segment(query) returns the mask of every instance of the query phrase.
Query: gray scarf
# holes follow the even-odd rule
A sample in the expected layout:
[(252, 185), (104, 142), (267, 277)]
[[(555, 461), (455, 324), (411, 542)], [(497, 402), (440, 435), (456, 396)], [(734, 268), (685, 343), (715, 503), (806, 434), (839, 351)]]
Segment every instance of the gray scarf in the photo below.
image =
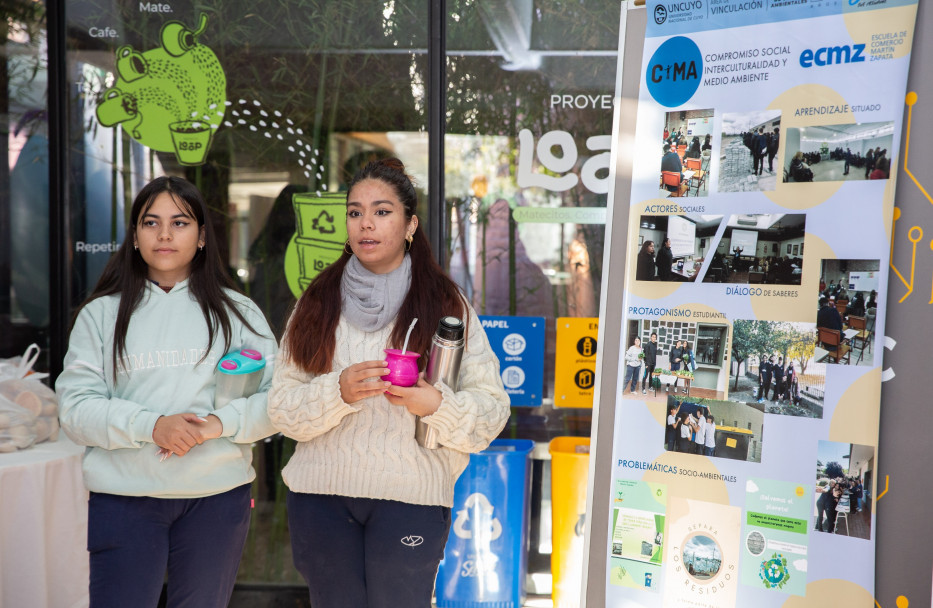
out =
[(350, 257), (343, 274), (341, 286), (342, 300), (342, 312), (351, 324), (364, 331), (379, 331), (394, 320), (408, 292), (411, 281), (411, 260), (407, 253), (398, 268), (386, 274), (375, 274), (366, 269), (355, 255)]

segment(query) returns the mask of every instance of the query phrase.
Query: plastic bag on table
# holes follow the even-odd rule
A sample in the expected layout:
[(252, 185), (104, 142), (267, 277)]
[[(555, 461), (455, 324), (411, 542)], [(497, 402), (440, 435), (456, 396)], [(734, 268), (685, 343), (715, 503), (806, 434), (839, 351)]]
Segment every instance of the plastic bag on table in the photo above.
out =
[(31, 412), (34, 416), (57, 417), (58, 413), (58, 400), (55, 391), (39, 381), (33, 380), (31, 376), (24, 379), (12, 379), (0, 380), (0, 396), (5, 398)]
[(40, 381), (29, 377), (21, 379), (9, 379), (0, 381), (0, 399), (4, 399), (28, 411), (35, 419), (35, 428), (36, 432), (35, 443), (40, 443), (46, 441), (57, 441), (60, 428), (58, 417), (58, 400), (55, 392)]
[(0, 397), (27, 410), (35, 419), (36, 434), (35, 442), (39, 443), (47, 440), (56, 441), (60, 430), (58, 418), (58, 400), (55, 391), (41, 382), (48, 374), (31, 372), (32, 367), (39, 354), (39, 347), (34, 344), (27, 349), (22, 357), (0, 360)]
[(0, 397), (0, 453), (11, 452), (30, 447), (36, 442), (36, 417), (24, 408), (19, 406), (5, 398)]
[(48, 377), (48, 373), (37, 373), (32, 371), (32, 368), (38, 358), (40, 351), (39, 346), (34, 343), (27, 348), (23, 355), (6, 359), (0, 359), (0, 380), (23, 378), (27, 376), (37, 380)]

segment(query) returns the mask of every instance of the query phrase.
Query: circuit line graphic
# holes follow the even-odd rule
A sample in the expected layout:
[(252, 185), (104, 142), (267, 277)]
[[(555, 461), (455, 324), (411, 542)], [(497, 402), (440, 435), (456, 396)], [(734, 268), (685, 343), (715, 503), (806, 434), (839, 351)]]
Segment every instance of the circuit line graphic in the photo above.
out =
[(889, 486), (889, 475), (885, 475), (885, 489), (875, 498), (876, 502), (881, 500), (880, 499), (888, 492)]
[(908, 112), (905, 139), (904, 171), (911, 179), (932, 205), (933, 203), (933, 198), (920, 183), (910, 170), (908, 166), (908, 160), (910, 145), (910, 137), (912, 110), (919, 97), (916, 92), (909, 92), (905, 99), (906, 104), (908, 107)]
[[(898, 302), (902, 303), (913, 291), (914, 281), (914, 275), (916, 267), (916, 259), (917, 243), (923, 238), (923, 229), (919, 226), (913, 226), (908, 232), (908, 238), (912, 243), (912, 251), (909, 283), (894, 264), (894, 235), (897, 221), (900, 217), (901, 213), (899, 208), (895, 207), (894, 212), (894, 226), (892, 226), (891, 249), (889, 259), (889, 265), (896, 275), (907, 288), (906, 292)], [(908, 107), (908, 111), (905, 134), (904, 171), (932, 205), (933, 199), (910, 170), (908, 166), (912, 112), (913, 107), (919, 98), (916, 92), (911, 91), (906, 95), (905, 102)], [(933, 303), (933, 288), (931, 288), (931, 299), (929, 303)], [(913, 236), (916, 230), (917, 236)], [(930, 248), (933, 249), (933, 241)]]
[[(917, 243), (923, 238), (923, 230), (918, 226), (912, 227), (908, 232), (908, 238), (912, 243), (912, 253), (910, 271), (910, 278), (909, 282), (906, 280), (894, 264), (894, 239), (893, 235), (896, 229), (896, 223), (901, 214), (899, 208), (895, 207), (894, 212), (894, 225), (892, 228), (892, 234), (889, 261), (889, 265), (894, 272), (908, 290), (899, 301), (900, 304), (913, 292), (914, 276), (916, 265), (916, 259)], [(916, 237), (913, 236), (915, 230), (918, 233)]]

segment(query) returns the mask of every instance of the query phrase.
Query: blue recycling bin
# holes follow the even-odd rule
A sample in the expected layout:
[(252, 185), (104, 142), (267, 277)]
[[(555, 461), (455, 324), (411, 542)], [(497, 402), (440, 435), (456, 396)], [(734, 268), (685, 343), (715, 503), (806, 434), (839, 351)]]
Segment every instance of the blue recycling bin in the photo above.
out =
[(531, 463), (529, 456), (534, 446), (534, 441), (497, 439), (484, 451), (471, 455), (469, 464), (455, 485), (451, 528), (443, 559), (439, 567), (435, 593), (437, 608), (520, 608), (525, 601), (524, 582), (527, 569)]

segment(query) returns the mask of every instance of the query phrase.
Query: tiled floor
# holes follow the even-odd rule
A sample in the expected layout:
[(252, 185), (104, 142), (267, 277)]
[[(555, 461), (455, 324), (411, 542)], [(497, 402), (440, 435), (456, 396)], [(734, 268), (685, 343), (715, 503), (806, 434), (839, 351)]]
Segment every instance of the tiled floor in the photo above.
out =
[(550, 596), (528, 596), (523, 604), (523, 608), (553, 608), (553, 602)]
[[(238, 585), (228, 606), (230, 608), (313, 608), (310, 603), (306, 589), (290, 585), (277, 588), (269, 585)], [(542, 595), (529, 595), (523, 605), (524, 608), (553, 608), (553, 602), (550, 596)]]
[(870, 539), (870, 527), (871, 521), (870, 512), (867, 508), (863, 508), (861, 512), (850, 513), (843, 517), (842, 514), (837, 515), (836, 528), (835, 533), (841, 535), (864, 539)]
[(861, 169), (851, 166), (848, 175), (844, 174), (845, 164), (845, 160), (826, 160), (809, 166), (813, 172), (815, 182), (836, 181), (867, 181), (864, 168)]
[(772, 163), (773, 171), (767, 171), (767, 161), (760, 176), (752, 175), (753, 162), (751, 153), (738, 138), (723, 137), (718, 180), (718, 192), (744, 192), (773, 191), (776, 187), (778, 176), (781, 170), (776, 156)]
[[(867, 502), (860, 512), (844, 514), (837, 514), (836, 525), (834, 534), (856, 538), (867, 539), (871, 539), (871, 521), (870, 502)], [(812, 518), (813, 529), (815, 528), (817, 520), (817, 515)]]

